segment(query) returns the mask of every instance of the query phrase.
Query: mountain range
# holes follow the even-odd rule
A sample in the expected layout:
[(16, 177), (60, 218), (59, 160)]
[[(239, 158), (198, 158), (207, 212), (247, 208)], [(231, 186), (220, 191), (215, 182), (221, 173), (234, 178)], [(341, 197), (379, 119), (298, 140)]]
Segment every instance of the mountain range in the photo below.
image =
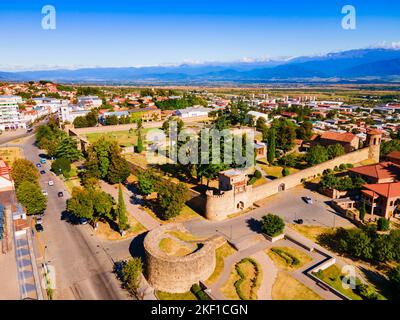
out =
[(59, 82), (102, 83), (215, 83), (221, 82), (246, 83), (291, 82), (387, 82), (400, 82), (400, 49), (372, 48), (370, 49), (360, 49), (338, 52), (317, 56), (306, 56), (288, 59), (246, 62), (187, 64), (172, 66), (132, 67), (110, 68), (85, 68), (73, 70), (66, 69), (10, 72), (0, 72), (0, 80), (8, 81), (49, 80)]

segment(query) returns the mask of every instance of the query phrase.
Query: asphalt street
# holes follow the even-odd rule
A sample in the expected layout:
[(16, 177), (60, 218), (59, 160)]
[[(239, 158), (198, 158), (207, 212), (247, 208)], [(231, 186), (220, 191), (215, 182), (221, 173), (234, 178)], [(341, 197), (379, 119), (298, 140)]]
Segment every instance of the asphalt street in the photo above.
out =
[[(66, 201), (69, 195), (62, 181), (50, 171), (49, 164), (45, 164), (42, 169), (47, 172), (39, 178), (41, 187), (48, 192), (48, 205), (43, 220), (44, 232), (34, 235), (38, 245), (37, 254), (55, 268), (56, 280), (56, 299), (100, 300), (114, 300), (127, 298), (125, 291), (120, 288), (120, 284), (112, 272), (113, 262), (111, 258), (105, 251), (94, 236), (89, 225), (74, 225), (61, 218), (66, 209)], [(22, 145), (26, 158), (35, 164), (39, 162), (40, 151), (34, 146), (34, 136), (26, 139)], [(58, 198), (58, 191), (64, 192), (64, 197)], [(54, 181), (54, 186), (47, 185), (49, 180)]]

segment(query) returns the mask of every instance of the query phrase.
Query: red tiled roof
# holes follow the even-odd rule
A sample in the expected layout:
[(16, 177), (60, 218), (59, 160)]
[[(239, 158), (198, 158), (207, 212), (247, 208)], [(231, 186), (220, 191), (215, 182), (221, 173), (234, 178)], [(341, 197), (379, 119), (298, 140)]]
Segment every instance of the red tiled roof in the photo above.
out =
[[(373, 193), (378, 194), (386, 198), (400, 197), (400, 182), (395, 183), (372, 184), (368, 184), (363, 186), (368, 190), (363, 190), (366, 192), (363, 193), (366, 193), (370, 195), (375, 194)], [(367, 193), (366, 191), (370, 190)]]
[(397, 165), (391, 162), (382, 162), (377, 164), (358, 167), (350, 169), (349, 171), (359, 174), (379, 179), (386, 179), (391, 178), (395, 179), (400, 178), (400, 166)]
[(382, 135), (382, 131), (375, 129), (371, 129), (367, 131), (367, 134), (374, 135)]
[(325, 132), (320, 135), (320, 137), (321, 139), (337, 141), (344, 142), (348, 142), (348, 143), (352, 142), (354, 138), (356, 138), (357, 137), (353, 134), (348, 132), (344, 133), (330, 132)]
[(400, 151), (393, 151), (386, 156), (387, 158), (396, 159), (400, 160)]

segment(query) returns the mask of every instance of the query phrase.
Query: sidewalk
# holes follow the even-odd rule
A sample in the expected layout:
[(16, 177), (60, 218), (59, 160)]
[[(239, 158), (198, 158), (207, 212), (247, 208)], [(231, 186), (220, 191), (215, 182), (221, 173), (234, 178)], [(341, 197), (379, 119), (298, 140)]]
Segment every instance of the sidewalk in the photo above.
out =
[[(140, 208), (139, 205), (132, 204), (132, 198), (133, 194), (122, 185), (122, 189), (126, 207), (128, 213), (129, 213), (148, 230), (154, 229), (160, 226), (160, 223)], [(110, 194), (114, 199), (118, 200), (118, 189), (113, 186), (101, 180), (101, 189), (106, 192)]]

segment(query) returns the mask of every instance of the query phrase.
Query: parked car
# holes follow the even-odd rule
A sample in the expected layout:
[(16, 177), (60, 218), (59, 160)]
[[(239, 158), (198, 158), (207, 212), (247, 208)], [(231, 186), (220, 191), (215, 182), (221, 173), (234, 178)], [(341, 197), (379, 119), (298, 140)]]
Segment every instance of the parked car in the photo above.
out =
[(38, 163), (35, 165), (39, 168), (41, 168), (41, 164), (39, 163)]
[(87, 219), (83, 218), (80, 218), (79, 221), (79, 223), (83, 225), (87, 224)]
[(45, 170), (42, 170), (41, 169), (40, 174), (44, 175), (46, 173)]
[(49, 183), (48, 184), (49, 186), (53, 186), (54, 184), (55, 183), (51, 180), (47, 182)]
[(44, 230), (43, 226), (41, 225), (43, 224), (36, 224), (35, 227), (36, 231), (39, 232), (43, 232)]
[(41, 217), (37, 217), (36, 220), (36, 224), (42, 224), (42, 218)]
[(309, 204), (313, 204), (313, 202), (312, 198), (308, 197), (305, 197), (303, 198), (306, 203)]
[(46, 163), (46, 159), (42, 158), (41, 157), (40, 162), (41, 164), (45, 164)]
[(44, 196), (48, 196), (48, 192), (46, 190), (42, 190), (42, 193)]
[(294, 221), (296, 223), (300, 225), (302, 225), (304, 223), (303, 219), (298, 219)]
[(63, 192), (58, 192), (58, 197), (63, 197)]

